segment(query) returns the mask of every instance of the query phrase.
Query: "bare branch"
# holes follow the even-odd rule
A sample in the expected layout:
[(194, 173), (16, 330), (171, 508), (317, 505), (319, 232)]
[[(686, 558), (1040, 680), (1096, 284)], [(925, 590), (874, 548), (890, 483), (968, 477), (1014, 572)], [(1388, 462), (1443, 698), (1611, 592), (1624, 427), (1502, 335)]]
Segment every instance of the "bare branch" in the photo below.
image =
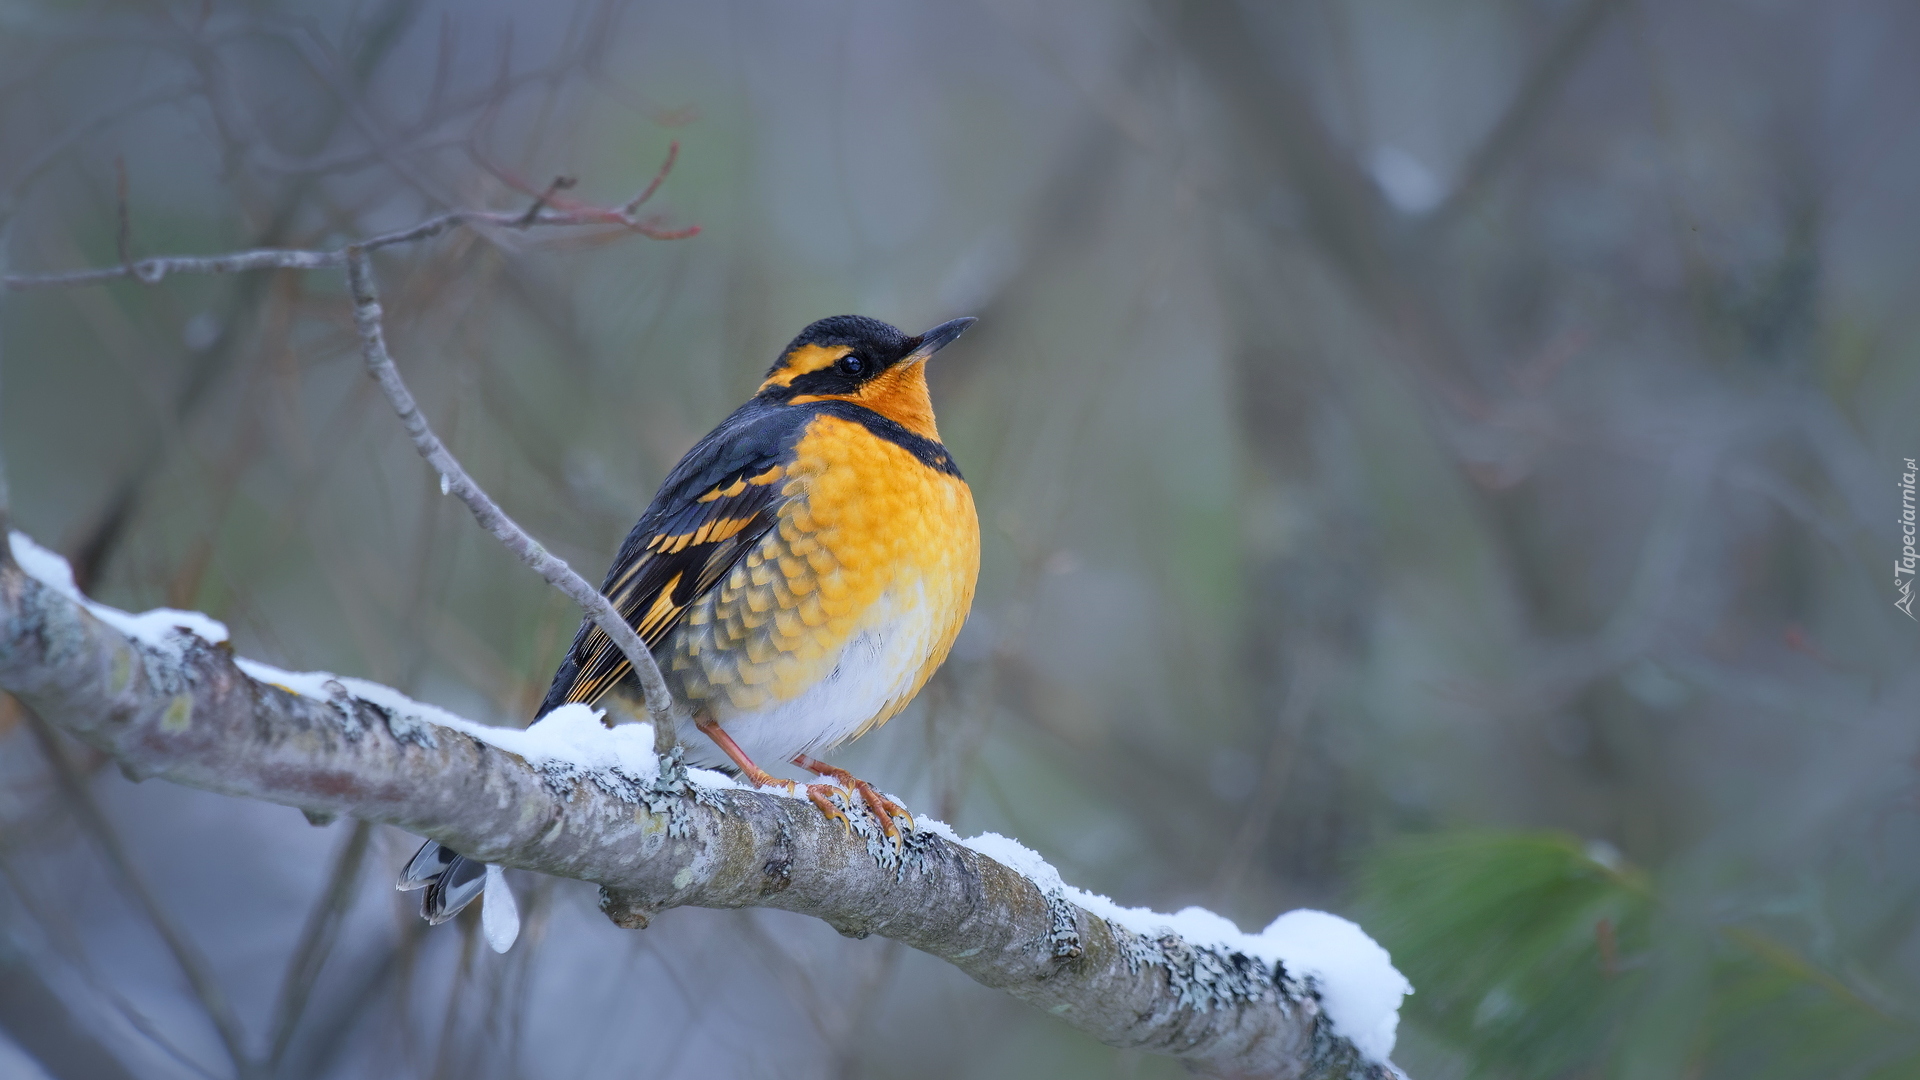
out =
[(897, 852), (857, 808), (850, 834), (803, 801), (755, 791), (694, 786), (672, 757), (652, 777), (552, 760), (535, 765), (423, 706), (395, 707), (399, 695), (327, 683), (328, 701), (249, 678), (226, 648), (179, 631), (157, 644), (129, 639), (0, 554), (0, 685), (59, 726), (117, 759), (131, 775), (160, 777), (203, 789), (401, 826), (489, 862), (600, 883), (603, 909), (619, 924), (637, 927), (671, 907), (776, 907), (822, 919), (849, 936), (882, 935), (934, 955), (1112, 1045), (1180, 1056), (1202, 1074), (1235, 1077), (1392, 1077), (1391, 1067), (1368, 1062), (1349, 1039), (1336, 1032), (1312, 982), (1241, 952), (1164, 933), (1148, 936), (1101, 918), (990, 857), (921, 829)]
[(1505, 111), (1469, 158), (1443, 203), (1431, 212), (1427, 228), (1440, 229), (1458, 219), (1486, 189), (1502, 164), (1522, 146), (1545, 115), (1559, 88), (1577, 70), (1579, 57), (1589, 48), (1620, 0), (1587, 0), (1530, 70)]
[(267, 1071), (278, 1074), (321, 970), (331, 952), (357, 884), (371, 837), (371, 825), (363, 821), (355, 823), (340, 849), (329, 876), (328, 887), (313, 910), (287, 968), (275, 1006), (266, 1060)]
[(44, 718), (37, 714), (27, 703), (27, 724), (36, 737), (61, 790), (82, 826), (89, 832), (126, 889), (168, 949), (216, 1031), (239, 1077), (255, 1077), (259, 1070), (246, 1051), (244, 1033), (231, 1006), (213, 976), (211, 966), (162, 905), (128, 855), (116, 832), (93, 800), (80, 775), (61, 750)]
[(694, 235), (698, 227), (669, 233), (631, 217), (630, 211), (653, 193), (677, 156), (677, 142), (650, 186), (625, 207), (608, 209), (568, 200), (563, 208), (545, 209), (573, 180), (556, 179), (522, 215), (474, 211), (447, 212), (405, 229), (383, 234), (331, 251), (268, 249), (211, 256), (173, 256), (131, 261), (127, 250), (128, 226), (124, 168), (120, 174), (120, 266), (42, 275), (8, 275), (3, 279), (8, 289), (56, 288), (92, 284), (129, 276), (151, 285), (171, 273), (228, 273), (266, 269), (317, 270), (346, 265), (363, 357), (371, 374), (396, 410), (420, 454), (440, 473), (444, 492), (458, 495), (482, 525), (528, 566), (579, 604), (628, 660), (641, 684), (650, 716), (659, 724), (670, 723), (672, 698), (647, 647), (605, 596), (526, 533), (474, 482), (431, 429), (395, 367), (385, 345), (381, 309), (368, 255), (372, 250), (430, 239), (459, 225), (513, 228), (615, 224), (656, 238), (671, 239)]
[(630, 216), (653, 196), (665, 180), (675, 163), (679, 149), (678, 140), (673, 140), (670, 144), (667, 156), (649, 185), (637, 196), (622, 207), (622, 211)]
[(523, 228), (531, 225), (555, 194), (561, 191), (570, 189), (577, 184), (577, 178), (565, 176), (557, 176), (549, 185), (546, 191), (534, 200), (518, 223)]
[(489, 227), (518, 230), (535, 226), (560, 227), (612, 226), (659, 240), (685, 239), (699, 234), (699, 225), (676, 230), (663, 228), (657, 220), (633, 218), (632, 210), (651, 196), (677, 155), (677, 143), (670, 151), (663, 170), (640, 196), (621, 207), (601, 207), (557, 195), (567, 186), (556, 183), (543, 192), (530, 191), (537, 202), (527, 211), (518, 213), (466, 210), (448, 211), (406, 228), (382, 234), (331, 250), (263, 249), (206, 256), (169, 256), (130, 261), (126, 258), (124, 197), (121, 206), (121, 262), (118, 266), (41, 274), (8, 274), (0, 278), (6, 289), (19, 291), (92, 285), (129, 277), (151, 285), (174, 273), (219, 274), (276, 269), (309, 270), (333, 269), (347, 264), (351, 249), (369, 251), (431, 239), (456, 227)]
[(4, 278), (6, 288), (17, 291), (90, 285), (130, 277), (147, 284), (156, 283), (171, 273), (218, 274), (271, 269), (315, 270), (341, 266), (344, 261), (344, 253), (285, 249), (262, 249), (211, 256), (183, 256), (155, 257), (109, 267), (36, 275), (9, 275)]
[(562, 185), (557, 182), (542, 191), (514, 172), (488, 160), (476, 145), (469, 152), (480, 165), (513, 189), (535, 199), (535, 210), (548, 205), (577, 224), (601, 224), (618, 226), (658, 240), (687, 239), (699, 234), (701, 228), (696, 225), (677, 230), (664, 229), (657, 218), (634, 218), (634, 212), (656, 192), (677, 159), (678, 141), (672, 142), (660, 169), (648, 186), (621, 207), (599, 207), (563, 196), (558, 193), (573, 186), (572, 182)]
[(394, 407), (419, 452), (441, 475), (443, 492), (457, 495), (483, 527), (502, 542), (516, 557), (580, 605), (627, 658), (643, 688), (649, 713), (658, 724), (671, 724), (672, 699), (650, 651), (607, 598), (513, 522), (471, 478), (432, 431), (394, 365), (385, 345), (377, 290), (365, 250), (348, 249), (348, 276), (362, 352), (370, 373)]

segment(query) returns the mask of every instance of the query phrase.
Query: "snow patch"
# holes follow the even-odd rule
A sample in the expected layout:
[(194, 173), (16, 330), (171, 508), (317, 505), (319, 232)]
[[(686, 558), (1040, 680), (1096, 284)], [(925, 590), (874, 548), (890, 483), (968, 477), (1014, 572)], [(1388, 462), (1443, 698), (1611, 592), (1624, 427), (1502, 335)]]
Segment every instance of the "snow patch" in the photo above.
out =
[(645, 723), (624, 724), (608, 729), (602, 721), (603, 711), (577, 702), (556, 708), (525, 729), (482, 727), (483, 741), (523, 757), (531, 763), (562, 762), (590, 770), (618, 769), (635, 781), (649, 782), (658, 775), (659, 763), (654, 750), (653, 725)]
[[(411, 698), (381, 684), (326, 672), (292, 672), (238, 656), (235, 663), (251, 677), (305, 697), (327, 701), (342, 693), (381, 706), (406, 723), (417, 722), (458, 732), (523, 758), (535, 766), (550, 766), (592, 774), (612, 772), (633, 783), (649, 785), (662, 776), (652, 723), (622, 723), (608, 729), (603, 722), (604, 711), (576, 702), (556, 708), (525, 729), (480, 724)], [(683, 770), (685, 781), (694, 786), (712, 790), (751, 789), (746, 785), (718, 771), (688, 767)], [(770, 787), (764, 793), (805, 799), (805, 793)]]
[(212, 644), (227, 641), (228, 631), (224, 624), (198, 612), (164, 608), (133, 614), (91, 600), (78, 591), (69, 565), (64, 558), (38, 544), (23, 533), (13, 530), (8, 537), (13, 559), (29, 576), (85, 608), (88, 612), (127, 636), (149, 646), (164, 647), (168, 637), (176, 628), (185, 630)]
[(1404, 996), (1413, 992), (1412, 984), (1392, 965), (1389, 953), (1351, 921), (1326, 912), (1304, 909), (1284, 913), (1259, 934), (1247, 934), (1229, 919), (1206, 909), (1191, 906), (1173, 914), (1122, 906), (1107, 897), (1064, 884), (1058, 871), (1036, 852), (1013, 839), (991, 832), (961, 840), (945, 823), (920, 818), (919, 827), (964, 845), (1028, 877), (1044, 894), (1057, 895), (1108, 922), (1155, 942), (1171, 933), (1191, 945), (1239, 953), (1269, 963), (1282, 963), (1291, 979), (1312, 978), (1333, 1027), (1372, 1060), (1386, 1065), (1397, 1038), (1398, 1010)]
[[(560, 763), (589, 771), (615, 769), (642, 783), (651, 782), (659, 773), (652, 726), (645, 723), (622, 725), (609, 730), (600, 722), (601, 712), (579, 704), (562, 706), (526, 729), (482, 725), (412, 698), (381, 684), (324, 671), (295, 672), (243, 657), (235, 657), (235, 664), (251, 678), (317, 701), (334, 702), (346, 695), (385, 709), (396, 736), (432, 744), (434, 736), (419, 725), (455, 731), (522, 757), (534, 764)], [(213, 645), (229, 638), (226, 625), (202, 613), (165, 608), (134, 614), (91, 600), (79, 592), (67, 561), (15, 530), (8, 537), (13, 558), (26, 573), (142, 645), (167, 649), (176, 630), (184, 630)], [(689, 770), (689, 778), (711, 788), (734, 786), (727, 777), (704, 770)]]
[(1397, 1040), (1398, 1011), (1403, 997), (1414, 992), (1412, 984), (1393, 966), (1389, 953), (1352, 921), (1320, 910), (1300, 909), (1282, 914), (1255, 939), (1286, 963), (1290, 972), (1313, 975), (1319, 986), (1323, 1004), (1336, 1027), (1372, 1060), (1385, 1064)]
[(961, 844), (1004, 865), (1030, 879), (1045, 893), (1068, 889), (1058, 872), (1036, 852), (1015, 840), (994, 832), (987, 832), (964, 840), (952, 836), (952, 830), (941, 823), (947, 834)]

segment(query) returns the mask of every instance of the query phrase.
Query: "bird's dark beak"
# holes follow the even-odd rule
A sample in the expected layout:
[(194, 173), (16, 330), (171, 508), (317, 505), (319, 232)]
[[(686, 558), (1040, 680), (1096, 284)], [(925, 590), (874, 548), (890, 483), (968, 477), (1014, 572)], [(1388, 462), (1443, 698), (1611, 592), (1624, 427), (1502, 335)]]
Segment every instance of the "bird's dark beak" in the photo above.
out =
[(978, 320), (972, 317), (963, 317), (938, 325), (919, 336), (918, 343), (907, 356), (903, 358), (903, 362), (923, 361), (929, 358), (937, 351), (957, 338)]

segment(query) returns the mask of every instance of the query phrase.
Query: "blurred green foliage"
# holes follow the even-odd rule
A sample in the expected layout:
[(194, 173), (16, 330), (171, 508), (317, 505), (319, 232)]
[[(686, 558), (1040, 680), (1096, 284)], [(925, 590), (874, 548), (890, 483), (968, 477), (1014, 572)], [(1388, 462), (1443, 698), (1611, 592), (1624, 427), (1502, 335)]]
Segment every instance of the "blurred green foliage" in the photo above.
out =
[(1418, 989), (1402, 1011), (1402, 1027), (1453, 1052), (1467, 1076), (1541, 1080), (1571, 1077), (1685, 1076), (1693, 1080), (1824, 1080), (1846, 1076), (1887, 1080), (1920, 1076), (1920, 1021), (1913, 1003), (1868, 987), (1859, 958), (1842, 958), (1834, 970), (1815, 962), (1759, 920), (1714, 916), (1752, 887), (1752, 882), (1726, 881), (1699, 921), (1676, 910), (1657, 879), (1623, 861), (1611, 846), (1552, 832), (1457, 831), (1401, 837), (1368, 855), (1356, 878), (1360, 917)]

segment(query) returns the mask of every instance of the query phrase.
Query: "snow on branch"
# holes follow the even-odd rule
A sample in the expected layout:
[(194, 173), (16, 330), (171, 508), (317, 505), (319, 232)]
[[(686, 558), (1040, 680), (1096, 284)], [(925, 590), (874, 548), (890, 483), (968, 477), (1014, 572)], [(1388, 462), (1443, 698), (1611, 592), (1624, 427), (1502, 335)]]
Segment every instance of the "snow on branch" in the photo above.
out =
[(966, 840), (926, 817), (897, 850), (857, 805), (850, 834), (802, 800), (749, 789), (655, 753), (648, 724), (605, 729), (585, 706), (566, 706), (525, 731), (477, 725), (373, 683), (321, 673), (292, 673), (233, 656), (223, 625), (199, 613), (164, 610), (133, 615), (91, 602), (76, 590), (64, 561), (16, 532), (0, 558), (0, 685), (47, 720), (115, 758), (129, 775), (399, 826), (491, 863), (599, 883), (608, 917), (634, 929), (673, 907), (776, 907), (822, 919), (848, 936), (881, 935), (925, 951), (1109, 1044), (1180, 1056), (1201, 1074), (1232, 1077), (1388, 1079), (1399, 1001), (1410, 989), (1379, 947), (1351, 923), (1320, 912), (1292, 911), (1255, 936), (1197, 907), (1170, 916), (1126, 907), (1067, 886), (1039, 855), (994, 833)]

